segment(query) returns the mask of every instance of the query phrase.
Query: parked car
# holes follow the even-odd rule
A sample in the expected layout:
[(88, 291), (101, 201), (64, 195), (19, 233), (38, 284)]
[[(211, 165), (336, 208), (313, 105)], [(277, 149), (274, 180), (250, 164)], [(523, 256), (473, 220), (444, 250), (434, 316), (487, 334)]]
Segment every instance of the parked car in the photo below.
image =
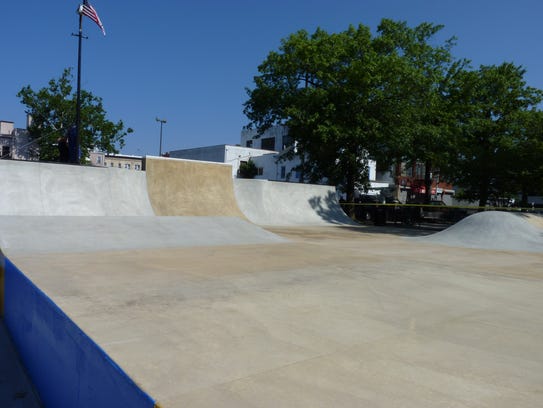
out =
[(444, 202), (439, 200), (432, 200), (430, 203), (421, 207), (420, 215), (421, 219), (425, 220), (434, 221), (439, 221), (447, 219), (447, 213), (448, 211)]

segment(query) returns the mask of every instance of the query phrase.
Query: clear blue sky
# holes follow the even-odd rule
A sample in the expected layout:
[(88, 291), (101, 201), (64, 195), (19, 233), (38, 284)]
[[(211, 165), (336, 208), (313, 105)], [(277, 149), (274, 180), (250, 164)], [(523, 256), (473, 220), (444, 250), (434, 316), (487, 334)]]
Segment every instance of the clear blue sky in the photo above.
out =
[[(190, 2), (167, 0), (125, 2), (109, 0), (93, 0), (92, 4), (100, 16), (107, 32), (105, 38), (92, 20), (84, 19), (84, 33), (90, 38), (83, 43), (82, 86), (103, 99), (108, 118), (114, 121), (121, 119), (136, 131), (127, 137), (124, 154), (158, 154), (159, 128), (156, 117), (165, 118), (163, 151), (227, 143), (238, 144), (241, 128), (248, 123), (241, 106), (246, 99), (245, 87), (250, 87), (258, 66), (270, 51), (278, 48), (281, 39), (300, 29), (314, 31), (318, 26), (330, 32), (344, 31), (350, 24), (365, 24), (374, 30), (383, 17), (406, 21), (412, 26), (425, 21), (445, 25), (442, 37), (458, 36), (458, 44), (453, 51), (456, 56), (471, 59), (473, 66), (513, 62), (527, 69), (528, 85), (543, 89), (543, 56), (541, 51), (543, 38), (543, 2), (539, 0), (297, 0), (203, 0)], [(71, 36), (78, 28), (77, 0), (3, 1), (2, 20), (0, 84), (0, 119), (14, 121), (17, 127), (25, 127), (24, 107), (15, 95), (26, 84), (37, 90), (45, 86), (50, 79), (59, 77), (65, 67), (77, 67), (77, 39)]]

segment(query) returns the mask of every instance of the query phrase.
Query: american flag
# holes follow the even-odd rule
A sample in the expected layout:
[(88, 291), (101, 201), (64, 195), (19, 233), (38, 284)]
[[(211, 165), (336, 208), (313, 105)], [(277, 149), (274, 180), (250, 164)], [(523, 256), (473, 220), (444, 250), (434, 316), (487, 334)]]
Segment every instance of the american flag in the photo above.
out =
[(90, 3), (86, 0), (84, 0), (82, 5), (80, 5), (79, 9), (79, 13), (86, 16), (96, 23), (102, 31), (102, 32), (105, 36), (105, 30), (103, 25), (96, 11)]

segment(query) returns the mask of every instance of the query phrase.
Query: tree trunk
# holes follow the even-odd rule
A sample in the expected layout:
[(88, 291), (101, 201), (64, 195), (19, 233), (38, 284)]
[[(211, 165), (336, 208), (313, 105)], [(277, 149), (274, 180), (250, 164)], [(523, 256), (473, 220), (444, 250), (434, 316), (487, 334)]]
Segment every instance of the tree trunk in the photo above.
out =
[(528, 194), (527, 190), (525, 186), (522, 186), (522, 191), (520, 207), (527, 207), (529, 206), (528, 199)]
[(399, 201), (400, 201), (401, 191), (401, 183), (402, 165), (401, 160), (398, 160), (395, 165), (395, 194), (394, 198)]
[(346, 207), (346, 212), (349, 217), (355, 219), (355, 208), (353, 204), (355, 199), (355, 173), (351, 167), (346, 174), (346, 184), (345, 188), (346, 196), (346, 201), (348, 204)]
[(304, 183), (305, 175), (305, 154), (303, 153), (299, 156), (300, 158), (300, 163), (301, 161), (300, 168), (300, 172), (299, 183)]
[[(483, 177), (480, 184), (479, 191), (479, 207), (484, 207), (488, 204), (487, 203), (489, 197), (489, 194), (488, 177)], [(478, 212), (479, 211), (484, 211), (484, 208), (479, 208)]]
[(432, 167), (432, 163), (430, 160), (426, 160), (425, 165), (425, 176), (424, 180), (425, 186), (425, 192), (424, 203), (428, 205), (431, 201), (432, 187), (432, 172), (431, 174)]

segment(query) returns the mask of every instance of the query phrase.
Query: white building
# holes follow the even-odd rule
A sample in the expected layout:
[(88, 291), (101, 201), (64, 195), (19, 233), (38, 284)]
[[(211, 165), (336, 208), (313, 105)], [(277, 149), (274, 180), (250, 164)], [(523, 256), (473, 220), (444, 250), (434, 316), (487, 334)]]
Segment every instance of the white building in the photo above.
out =
[(287, 142), (288, 132), (284, 131), (284, 128), (274, 128), (269, 130), (263, 138), (257, 138), (255, 132), (244, 130), (241, 135), (241, 145), (220, 145), (170, 151), (170, 157), (176, 158), (207, 161), (232, 164), (232, 176), (237, 178), (240, 165), (244, 162), (252, 161), (256, 165), (258, 172), (255, 178), (260, 179), (279, 180), (283, 181), (292, 180), (292, 175), (297, 176), (293, 170), (297, 163), (281, 162), (281, 155), (279, 150), (283, 150), (284, 142)]
[(91, 166), (100, 167), (108, 167), (139, 171), (142, 170), (142, 156), (115, 154), (109, 154), (104, 152), (98, 151), (94, 151), (90, 153), (90, 162)]
[[(253, 161), (258, 169), (256, 179), (266, 179), (274, 181), (283, 181), (300, 182), (301, 172), (296, 169), (301, 163), (299, 157), (287, 158), (287, 153), (296, 148), (286, 126), (277, 126), (267, 130), (264, 134), (259, 136), (255, 130), (242, 129), (240, 145), (221, 145), (178, 150), (169, 152), (171, 158), (176, 158), (207, 161), (232, 164), (232, 176), (237, 178), (240, 164), (249, 160)], [(371, 160), (368, 162), (371, 193), (378, 194), (381, 190), (390, 187), (388, 182), (380, 183), (376, 181), (376, 162)]]
[(206, 161), (222, 163), (227, 163), (232, 165), (232, 176), (237, 178), (239, 168), (241, 164), (250, 160), (254, 162), (258, 170), (258, 172), (255, 178), (263, 179), (280, 180), (281, 171), (285, 172), (283, 180), (286, 180), (286, 169), (283, 170), (281, 166), (276, 162), (280, 152), (248, 147), (229, 145), (220, 145), (170, 151), (169, 153), (170, 157), (175, 158)]
[(0, 158), (3, 159), (28, 160), (37, 160), (37, 152), (36, 145), (30, 138), (29, 132), (25, 129), (15, 128), (14, 122), (8, 121), (0, 121)]
[[(264, 157), (259, 161), (254, 163), (261, 163), (266, 167), (276, 168), (276, 177), (268, 179), (274, 180), (299, 181), (300, 173), (294, 169), (300, 165), (300, 157), (295, 157), (292, 159), (285, 160), (285, 153), (291, 149), (295, 149), (293, 141), (289, 134), (287, 126), (277, 126), (267, 130), (263, 135), (258, 136), (256, 131), (244, 129), (241, 134), (241, 144), (253, 148), (264, 148), (278, 150), (275, 156), (275, 163), (268, 158), (268, 162), (263, 162)], [(386, 179), (380, 182), (377, 181), (376, 162), (369, 159), (368, 164), (370, 188), (369, 194), (379, 194), (381, 190), (389, 188), (389, 183)]]

